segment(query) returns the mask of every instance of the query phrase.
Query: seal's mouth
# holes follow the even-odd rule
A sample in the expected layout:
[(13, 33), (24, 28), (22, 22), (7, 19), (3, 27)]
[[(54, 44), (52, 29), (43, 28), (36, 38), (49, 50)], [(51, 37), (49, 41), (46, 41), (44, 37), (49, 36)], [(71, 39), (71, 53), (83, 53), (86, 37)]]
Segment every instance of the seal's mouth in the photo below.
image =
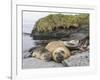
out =
[(61, 55), (57, 57), (56, 58), (56, 62), (61, 63), (63, 61), (64, 57)]

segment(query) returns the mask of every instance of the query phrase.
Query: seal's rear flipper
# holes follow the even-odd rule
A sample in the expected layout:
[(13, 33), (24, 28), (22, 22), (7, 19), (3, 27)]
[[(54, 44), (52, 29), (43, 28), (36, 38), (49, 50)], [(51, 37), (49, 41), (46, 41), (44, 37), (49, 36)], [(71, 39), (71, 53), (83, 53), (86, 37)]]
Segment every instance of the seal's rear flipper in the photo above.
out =
[(24, 58), (28, 58), (32, 57), (32, 54), (28, 53), (24, 55)]
[(29, 49), (28, 52), (33, 52), (34, 49), (36, 49), (36, 47), (33, 47)]

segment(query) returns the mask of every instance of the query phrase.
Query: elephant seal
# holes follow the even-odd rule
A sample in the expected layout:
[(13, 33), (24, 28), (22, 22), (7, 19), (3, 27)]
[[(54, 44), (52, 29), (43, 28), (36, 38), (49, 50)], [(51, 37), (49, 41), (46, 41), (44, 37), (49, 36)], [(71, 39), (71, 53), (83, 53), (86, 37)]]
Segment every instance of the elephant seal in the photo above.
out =
[(45, 61), (49, 61), (53, 58), (51, 58), (51, 54), (48, 50), (43, 47), (39, 47), (35, 49), (34, 49), (32, 53), (31, 52), (31, 56)]
[(70, 52), (68, 48), (64, 46), (66, 45), (62, 42), (64, 41), (53, 41), (49, 43), (48, 43), (46, 47), (45, 48), (51, 53), (53, 60), (59, 63), (63, 62), (62, 61), (70, 56)]

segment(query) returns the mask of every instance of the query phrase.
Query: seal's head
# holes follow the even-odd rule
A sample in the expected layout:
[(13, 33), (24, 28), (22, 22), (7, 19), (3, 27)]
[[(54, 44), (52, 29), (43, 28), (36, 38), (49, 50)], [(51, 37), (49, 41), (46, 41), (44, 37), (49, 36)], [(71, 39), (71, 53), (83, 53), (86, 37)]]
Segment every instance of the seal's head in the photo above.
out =
[(60, 52), (55, 52), (54, 60), (59, 63), (63, 61), (64, 59), (64, 51), (58, 51)]
[(45, 61), (50, 61), (52, 58), (51, 54), (47, 49), (43, 49), (41, 52), (41, 59)]
[(70, 56), (70, 53), (68, 49), (64, 47), (59, 47), (61, 48), (58, 48), (54, 51), (52, 55), (53, 55), (54, 62), (55, 61), (57, 62), (60, 63), (66, 58)]

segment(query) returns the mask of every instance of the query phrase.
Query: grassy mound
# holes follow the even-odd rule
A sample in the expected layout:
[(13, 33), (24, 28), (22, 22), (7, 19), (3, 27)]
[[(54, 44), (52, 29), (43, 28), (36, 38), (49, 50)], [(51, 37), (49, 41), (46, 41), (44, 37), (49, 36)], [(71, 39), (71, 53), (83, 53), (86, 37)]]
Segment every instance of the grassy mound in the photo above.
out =
[(51, 32), (58, 28), (70, 28), (71, 26), (76, 27), (78, 27), (82, 25), (89, 25), (89, 14), (85, 14), (71, 15), (57, 14), (51, 14), (38, 20), (35, 25), (35, 29), (34, 27), (32, 33), (33, 31), (44, 32)]

